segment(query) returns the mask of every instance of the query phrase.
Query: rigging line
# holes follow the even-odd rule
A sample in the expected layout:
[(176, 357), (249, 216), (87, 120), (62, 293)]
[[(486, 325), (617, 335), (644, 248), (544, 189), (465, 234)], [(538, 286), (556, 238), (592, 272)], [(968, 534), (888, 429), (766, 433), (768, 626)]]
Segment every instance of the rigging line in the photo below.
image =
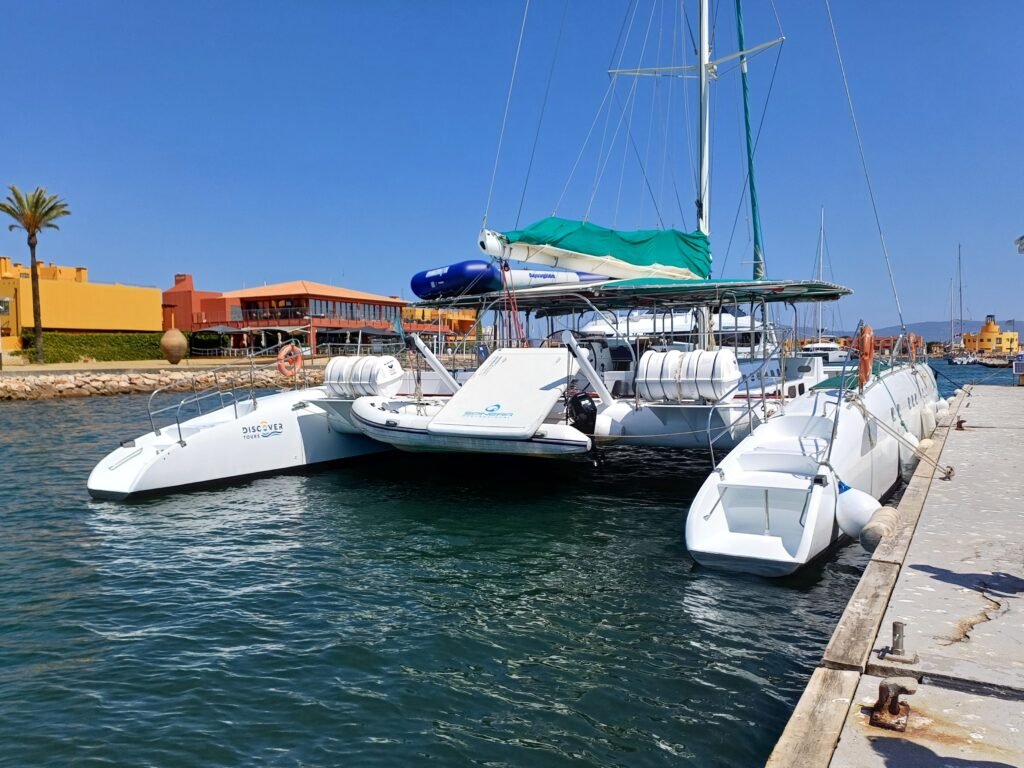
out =
[(716, 0), (711, 15), (711, 27), (709, 39), (709, 46), (712, 51), (715, 47), (717, 28), (717, 21), (720, 8), (720, 2)]
[[(659, 199), (661, 198), (667, 169), (677, 207), (683, 229), (688, 229), (687, 220), (681, 200), (678, 187), (678, 181), (676, 177), (673, 153), (670, 148), (673, 144), (669, 140), (669, 133), (671, 125), (673, 100), (672, 96), (676, 82), (676, 78), (670, 78), (668, 82), (667, 108), (664, 119), (658, 121), (662, 129), (662, 141), (663, 145), (661, 179), (659, 183)], [(676, 23), (673, 24), (673, 41), (671, 61), (675, 65), (677, 52), (681, 51), (685, 60), (685, 45), (680, 45), (676, 34), (680, 31), (678, 13)], [(661, 114), (661, 101), (657, 102), (659, 118)], [(690, 124), (687, 117), (686, 124), (689, 131)], [(683, 86), (685, 104), (685, 80)], [(660, 79), (656, 79), (656, 83), (660, 83)]]
[(610, 94), (614, 88), (615, 78), (610, 79), (601, 103), (595, 113), (593, 120), (579, 152), (571, 169), (569, 175), (552, 212), (552, 217), (556, 214), (566, 194), (591, 138)]
[[(831, 257), (828, 243), (827, 234), (823, 235), (823, 243), (825, 256), (825, 260), (828, 266), (830, 276), (833, 282), (837, 282), (836, 272)], [(841, 302), (835, 302), (833, 309), (833, 316), (835, 320), (835, 329), (840, 328), (844, 325), (841, 312)]]
[(633, 138), (632, 134), (627, 128), (627, 136), (637, 158), (641, 164), (640, 171), (647, 190), (651, 198), (655, 211), (659, 227), (664, 229), (664, 221), (653, 189), (650, 182), (649, 178), (640, 158), (639, 151)]
[(513, 91), (529, 9), (530, 0), (526, 0), (524, 9), (511, 78), (507, 95), (492, 173), (482, 227), (486, 228), (489, 214), (504, 135), (510, 106), (511, 96)]
[[(669, 80), (668, 110), (663, 120), (659, 119), (659, 123), (662, 127), (661, 133), (663, 146), (661, 178), (659, 182), (659, 198), (665, 183), (666, 167), (668, 171), (668, 176), (676, 206), (684, 229), (689, 229), (684, 208), (681, 201), (678, 182), (675, 173), (675, 161), (668, 135), (668, 129), (671, 125), (672, 107), (673, 102), (672, 91), (675, 85), (674, 79)], [(689, 133), (690, 123), (688, 114), (684, 121)], [(658, 116), (662, 114), (659, 101)], [(684, 105), (685, 103), (685, 84), (684, 87)], [(697, 183), (696, 177), (694, 183), (695, 187)]]
[[(591, 212), (603, 174), (611, 157), (611, 150), (615, 143), (622, 124), (622, 120), (617, 121), (615, 129), (610, 141), (606, 142), (609, 125), (611, 121), (611, 106), (607, 110), (605, 124), (601, 142), (601, 146), (595, 167), (595, 172), (586, 209), (583, 220), (588, 222)], [(630, 90), (632, 95), (636, 87), (635, 77), (633, 84)], [(616, 96), (617, 104), (617, 94), (613, 88), (612, 94)]]
[(856, 137), (862, 166), (876, 224), (900, 323), (901, 329), (905, 332), (906, 328), (898, 293), (874, 195), (861, 136), (857, 121), (853, 102), (841, 53), (836, 29), (830, 6), (829, 0), (825, 0), (825, 5), (829, 20), (838, 61), (847, 98), (851, 119)]
[[(653, 90), (650, 101), (650, 114), (648, 121), (644, 155), (643, 159), (639, 160), (642, 174), (648, 166), (651, 153), (652, 137), (657, 110), (660, 82), (660, 78), (655, 78)], [(663, 39), (664, 19), (665, 14), (664, 5), (660, 6), (659, 30), (655, 60), (660, 62), (662, 58)], [(644, 207), (642, 191), (645, 184), (641, 183), (641, 193), (636, 197), (640, 202), (637, 207), (635, 228), (639, 229), (643, 222), (643, 213)], [(622, 175), (620, 175), (620, 195), (623, 181)], [(623, 163), (623, 172), (625, 164), (625, 153)], [(619, 203), (617, 199), (616, 210), (618, 210)], [(654, 195), (653, 188), (650, 194)]]
[[(598, 151), (594, 177), (586, 213), (583, 217), (584, 221), (589, 220), (590, 213), (600, 180), (611, 154), (618, 132), (618, 125), (611, 141), (606, 143), (608, 128), (611, 118), (611, 110), (609, 106), (607, 113), (600, 145)], [(636, 5), (625, 35), (625, 40), (629, 39), (636, 16), (638, 5)], [(625, 41), (619, 53), (618, 65), (614, 69), (621, 69), (625, 54)], [(617, 83), (618, 74), (611, 76), (612, 84)], [(636, 78), (634, 78), (634, 90)]]
[(565, 0), (561, 21), (549, 71), (537, 126), (532, 146), (515, 221), (515, 228), (518, 229), (538, 144), (549, 95), (564, 29), (569, 3)]
[[(749, 173), (749, 168), (745, 173), (743, 184), (739, 193), (737, 207), (728, 242), (724, 261), (722, 265), (722, 276), (724, 276), (724, 272), (732, 247), (741, 213), (746, 213), (747, 198), (746, 191), (748, 187)], [(749, 245), (750, 239), (749, 217), (745, 216), (744, 221), (747, 225), (744, 230), (748, 236), (747, 242)], [(740, 137), (741, 145), (743, 141), (742, 134), (742, 128), (737, 120), (737, 131)], [(744, 155), (746, 151), (744, 147)]]
[[(629, 103), (629, 113), (627, 117), (620, 103), (620, 120), (625, 119), (626, 134), (632, 144), (639, 163), (641, 167), (641, 173), (645, 174), (643, 163), (639, 156), (639, 152), (632, 135), (632, 124), (637, 102), (638, 87), (632, 88)], [(628, 148), (624, 142), (620, 174), (613, 217), (613, 226), (617, 225), (618, 214), (621, 201), (621, 195), (625, 170)], [(648, 45), (655, 12), (657, 6), (655, 3), (652, 7), (640, 54), (640, 62), (643, 60)], [(661, 225), (660, 211), (657, 216)]]
[[(603, 160), (599, 159), (592, 188), (585, 215), (584, 220), (589, 220), (601, 181), (611, 159), (612, 152), (619, 133), (625, 121), (626, 115), (615, 91), (614, 92), (620, 112), (620, 116), (611, 139), (607, 144), (607, 151)], [(633, 77), (628, 102), (632, 102), (635, 98), (639, 83), (639, 78)], [(645, 53), (650, 31), (650, 20), (640, 53), (641, 62)], [(606, 135), (611, 115), (611, 110), (609, 107), (605, 130)], [(614, 78), (619, 77), (615, 74)]]
[(631, 0), (625, 11), (617, 40), (609, 60), (608, 69), (614, 69), (616, 55), (621, 45), (624, 45), (624, 35), (628, 34), (627, 25), (627, 20), (633, 18), (636, 12), (634, 7), (638, 0)]
[[(753, 152), (755, 156), (765, 121), (779, 66), (784, 42), (778, 46), (776, 58), (765, 100), (754, 141)], [(743, 186), (740, 197), (740, 201), (735, 214), (732, 231), (724, 259), (721, 274), (724, 275), (725, 266), (728, 262), (734, 234), (744, 202), (745, 194), (750, 175), (745, 174)], [(768, 263), (765, 261), (766, 269)]]
[(777, 23), (778, 30), (780, 38), (785, 36), (783, 30), (780, 17), (774, 0), (770, 0), (770, 4)]
[[(663, 139), (664, 147), (664, 164), (668, 170), (668, 174), (681, 223), (683, 229), (689, 229), (679, 191), (674, 156), (671, 150), (673, 143), (668, 140), (672, 126), (675, 82), (670, 78), (668, 87), (667, 106), (665, 120), (661, 122), (664, 135)], [(683, 39), (682, 20), (679, 14), (679, 5), (675, 3), (676, 11), (676, 17), (673, 27), (673, 33), (672, 62), (675, 63), (677, 54), (685, 61), (685, 43)], [(684, 102), (686, 97), (685, 82), (682, 87)]]
[[(688, 80), (682, 79), (683, 97), (682, 102), (684, 108), (687, 144), (688, 160), (693, 178), (693, 189), (697, 191), (699, 187), (698, 152), (693, 137), (693, 126), (695, 122), (691, 115), (690, 99), (688, 93)], [(690, 33), (694, 56), (699, 62), (699, 45), (693, 41), (693, 34), (685, 5), (683, 5), (683, 15)], [(686, 66), (686, 49), (683, 45), (683, 52), (682, 65)]]
[(695, 56), (699, 54), (699, 47), (694, 35), (689, 15), (685, 13), (685, 8), (684, 6), (683, 16), (689, 36), (692, 48)]

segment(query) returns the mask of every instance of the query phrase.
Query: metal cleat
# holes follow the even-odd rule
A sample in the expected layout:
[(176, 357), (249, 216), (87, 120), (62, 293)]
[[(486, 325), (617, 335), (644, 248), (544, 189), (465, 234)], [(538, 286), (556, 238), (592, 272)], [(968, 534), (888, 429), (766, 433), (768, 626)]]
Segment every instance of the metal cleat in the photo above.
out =
[(905, 623), (900, 621), (894, 621), (892, 628), (892, 645), (878, 651), (878, 655), (881, 660), (893, 661), (898, 663), (909, 664), (915, 664), (920, 660), (916, 653), (908, 652), (905, 647)]
[(892, 677), (883, 679), (879, 686), (879, 697), (872, 709), (869, 722), (871, 726), (902, 732), (906, 730), (910, 712), (909, 703), (900, 701), (900, 695), (913, 695), (917, 690), (917, 680), (912, 677)]

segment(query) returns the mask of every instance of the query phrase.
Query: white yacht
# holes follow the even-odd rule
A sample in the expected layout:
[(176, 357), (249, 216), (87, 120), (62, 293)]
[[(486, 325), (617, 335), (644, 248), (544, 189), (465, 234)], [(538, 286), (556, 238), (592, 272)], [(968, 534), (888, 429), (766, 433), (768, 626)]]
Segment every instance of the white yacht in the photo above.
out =
[(834, 366), (846, 364), (852, 359), (851, 350), (847, 347), (841, 346), (834, 337), (820, 336), (812, 341), (806, 341), (800, 346), (801, 355), (819, 357), (828, 366)]

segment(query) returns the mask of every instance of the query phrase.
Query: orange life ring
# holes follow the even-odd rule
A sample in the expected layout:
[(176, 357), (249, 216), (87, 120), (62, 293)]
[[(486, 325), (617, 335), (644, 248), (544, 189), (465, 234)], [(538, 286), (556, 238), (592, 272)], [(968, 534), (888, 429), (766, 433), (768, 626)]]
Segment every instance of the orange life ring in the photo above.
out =
[(859, 352), (858, 380), (860, 389), (863, 389), (866, 384), (870, 381), (872, 374), (875, 351), (874, 346), (874, 337), (873, 330), (869, 325), (864, 325), (861, 332), (856, 341), (855, 345)]
[(294, 342), (290, 342), (282, 347), (277, 354), (277, 369), (283, 375), (291, 377), (296, 375), (303, 367), (304, 361), (302, 353), (299, 347)]

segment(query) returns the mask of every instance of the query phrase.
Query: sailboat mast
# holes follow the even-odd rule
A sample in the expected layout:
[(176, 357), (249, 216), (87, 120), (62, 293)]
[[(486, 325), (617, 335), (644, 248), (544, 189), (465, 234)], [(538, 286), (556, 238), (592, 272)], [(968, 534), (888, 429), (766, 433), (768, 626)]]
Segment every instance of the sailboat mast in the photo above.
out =
[(952, 354), (954, 343), (954, 293), (953, 278), (951, 278), (950, 285), (950, 353)]
[(753, 232), (753, 280), (765, 279), (765, 271), (759, 210), (754, 171), (754, 148), (750, 125), (748, 72), (742, 11), (742, 0), (735, 0), (738, 36), (738, 44), (740, 52), (740, 65), (747, 159), (747, 167), (751, 209), (751, 220)]
[(699, 232), (710, 234), (709, 217), (710, 109), (709, 77), (710, 71), (709, 6), (708, 0), (699, 0), (699, 48), (698, 52), (699, 72), (699, 100), (700, 104), (699, 129), (699, 170), (697, 206), (697, 220)]
[[(820, 222), (818, 252), (818, 273), (817, 277), (819, 282), (823, 281), (823, 265), (824, 243), (824, 209), (822, 206), (820, 217)], [(822, 325), (822, 301), (816, 302), (816, 329), (817, 341), (821, 343)]]
[(962, 268), (961, 253), (961, 244), (958, 243), (958, 269), (959, 291), (959, 333), (960, 331), (961, 344), (963, 344), (964, 327), (963, 308)]

